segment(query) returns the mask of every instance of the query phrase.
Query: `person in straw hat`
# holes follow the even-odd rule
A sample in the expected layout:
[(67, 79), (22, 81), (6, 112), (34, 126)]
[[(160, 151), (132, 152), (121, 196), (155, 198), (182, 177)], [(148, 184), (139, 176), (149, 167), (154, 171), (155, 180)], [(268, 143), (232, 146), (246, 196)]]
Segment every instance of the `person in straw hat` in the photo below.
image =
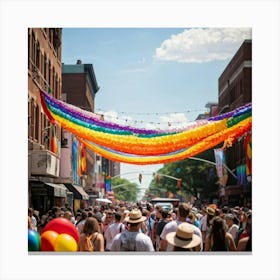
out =
[(142, 222), (146, 221), (146, 217), (144, 217), (139, 209), (134, 209), (130, 211), (129, 216), (125, 219), (129, 225), (129, 230), (120, 233), (115, 236), (112, 242), (111, 251), (155, 251), (150, 237), (141, 232), (141, 228)]
[(184, 223), (179, 224), (177, 228), (176, 232), (171, 232), (166, 235), (166, 239), (169, 244), (173, 245), (173, 251), (200, 251), (201, 237), (195, 234), (194, 233), (194, 227), (188, 223), (186, 222), (182, 222)]
[(205, 248), (205, 242), (207, 234), (209, 234), (211, 227), (212, 221), (215, 216), (215, 209), (211, 207), (206, 207), (205, 212), (206, 214), (201, 218), (199, 227), (201, 231), (202, 235), (203, 244), (203, 248)]
[[(178, 226), (182, 223), (186, 222), (188, 216), (190, 212), (190, 208), (189, 204), (185, 203), (181, 203), (178, 208), (177, 217), (177, 219), (173, 221), (166, 224), (163, 228), (162, 232), (160, 236), (161, 240), (160, 241), (160, 251), (173, 251), (173, 246), (169, 243), (167, 242), (166, 237), (168, 233), (172, 232), (176, 232)], [(192, 228), (193, 226), (194, 233), (200, 237), (203, 237), (199, 228), (193, 225), (189, 224)], [(201, 251), (203, 247), (202, 241), (201, 242)]]

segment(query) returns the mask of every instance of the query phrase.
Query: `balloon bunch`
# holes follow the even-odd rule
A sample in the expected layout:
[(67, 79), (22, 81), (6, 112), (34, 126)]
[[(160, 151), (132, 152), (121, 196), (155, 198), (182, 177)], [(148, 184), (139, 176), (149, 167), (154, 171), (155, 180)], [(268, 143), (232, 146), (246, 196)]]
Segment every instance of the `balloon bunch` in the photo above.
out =
[(28, 251), (45, 251), (66, 252), (74, 252), (78, 250), (79, 234), (77, 230), (73, 224), (68, 220), (64, 218), (56, 218), (47, 223), (47, 224), (42, 231), (40, 236), (36, 231), (28, 229)]

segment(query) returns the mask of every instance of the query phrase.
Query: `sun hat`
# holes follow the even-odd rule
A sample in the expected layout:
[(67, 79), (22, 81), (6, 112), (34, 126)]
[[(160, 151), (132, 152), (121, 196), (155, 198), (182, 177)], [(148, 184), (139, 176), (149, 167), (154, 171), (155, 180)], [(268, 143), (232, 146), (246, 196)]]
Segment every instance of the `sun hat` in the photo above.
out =
[(230, 213), (229, 213), (225, 215), (225, 219), (234, 220), (234, 215)]
[(142, 216), (142, 212), (141, 211), (137, 209), (134, 209), (130, 211), (129, 216), (124, 219), (129, 223), (138, 223), (142, 222), (146, 220), (146, 217), (144, 216)]
[(198, 209), (196, 207), (192, 207), (191, 209), (191, 213), (192, 211), (195, 215), (196, 214), (198, 213)]
[(184, 248), (191, 248), (195, 247), (201, 243), (201, 239), (198, 235), (194, 234), (194, 226), (186, 222), (184, 222), (179, 225), (178, 226), (176, 232), (171, 232), (166, 235), (166, 239), (168, 243), (172, 244), (174, 246)]
[(207, 207), (206, 210), (207, 214), (211, 216), (215, 216), (215, 210), (212, 208), (211, 207)]

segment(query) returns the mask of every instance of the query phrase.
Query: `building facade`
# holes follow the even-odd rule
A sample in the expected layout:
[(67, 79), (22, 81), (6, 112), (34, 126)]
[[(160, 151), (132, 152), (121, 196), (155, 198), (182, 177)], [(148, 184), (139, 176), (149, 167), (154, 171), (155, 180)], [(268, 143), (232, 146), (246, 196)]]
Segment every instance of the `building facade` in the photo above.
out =
[[(81, 60), (77, 60), (76, 64), (70, 65), (62, 65), (63, 86), (62, 93), (67, 95), (67, 102), (90, 112), (94, 112), (95, 102), (95, 96), (99, 89), (92, 64), (83, 64)], [(90, 200), (90, 204), (93, 204), (96, 198), (107, 196), (106, 188), (104, 188), (106, 179), (120, 174), (120, 163), (111, 161), (95, 154), (94, 152), (87, 148), (87, 163), (88, 171), (86, 175), (86, 179), (81, 182), (81, 183), (85, 190), (89, 194)]]
[(63, 205), (67, 197), (67, 189), (62, 185), (55, 183), (55, 179), (59, 177), (60, 169), (60, 145), (61, 139), (60, 134), (60, 127), (56, 125), (51, 125), (43, 110), (40, 99), (40, 89), (48, 92), (58, 99), (61, 99), (62, 83), (61, 47), (62, 37), (62, 32), (61, 28), (29, 28), (28, 31), (28, 205), (42, 213), (46, 211), (54, 205)]
[[(219, 114), (222, 114), (231, 111), (248, 103), (252, 102), (252, 40), (245, 40), (240, 47), (219, 78), (218, 82), (219, 90)], [(251, 175), (245, 174), (244, 173), (246, 169), (246, 152), (244, 140), (247, 135), (239, 139), (230, 147), (226, 149), (225, 153), (227, 166), (237, 174), (237, 179), (229, 175), (228, 185), (221, 192), (221, 197), (222, 203), (236, 205), (247, 205), (251, 208)], [(240, 178), (244, 178), (241, 181)]]

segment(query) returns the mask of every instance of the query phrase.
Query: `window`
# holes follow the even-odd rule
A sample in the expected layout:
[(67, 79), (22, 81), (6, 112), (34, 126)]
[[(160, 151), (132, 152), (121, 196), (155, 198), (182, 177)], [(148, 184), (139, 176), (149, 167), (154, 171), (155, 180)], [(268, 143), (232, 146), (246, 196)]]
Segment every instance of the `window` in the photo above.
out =
[(31, 57), (32, 63), (35, 64), (36, 58), (36, 41), (34, 32), (32, 32), (32, 44)]
[(52, 73), (51, 63), (49, 60), (49, 64), (48, 67), (49, 65), (48, 71), (49, 69), (48, 73), (49, 71), (48, 76), (48, 81), (49, 86), (50, 90), (52, 86), (51, 81), (52, 75), (51, 71)]
[(28, 101), (28, 137), (31, 137), (32, 131), (31, 133), (32, 125), (32, 117), (31, 119), (32, 111), (32, 105), (31, 101)]
[(55, 78), (56, 72), (55, 74), (55, 69), (53, 66), (52, 75), (52, 86), (53, 96), (56, 97), (55, 86)]
[(36, 139), (39, 143), (39, 138), (40, 122), (40, 116), (39, 107), (36, 103), (35, 112), (35, 117), (36, 115), (35, 124), (35, 141)]
[(28, 28), (28, 69), (31, 70), (31, 65), (30, 61), (31, 57), (31, 47), (32, 45), (30, 33)]
[(32, 139), (34, 138), (35, 118), (35, 108), (34, 99), (32, 99), (31, 102), (31, 114), (30, 129), (30, 135)]
[(35, 64), (38, 69), (40, 69), (40, 45), (38, 41), (36, 44), (36, 57)]

